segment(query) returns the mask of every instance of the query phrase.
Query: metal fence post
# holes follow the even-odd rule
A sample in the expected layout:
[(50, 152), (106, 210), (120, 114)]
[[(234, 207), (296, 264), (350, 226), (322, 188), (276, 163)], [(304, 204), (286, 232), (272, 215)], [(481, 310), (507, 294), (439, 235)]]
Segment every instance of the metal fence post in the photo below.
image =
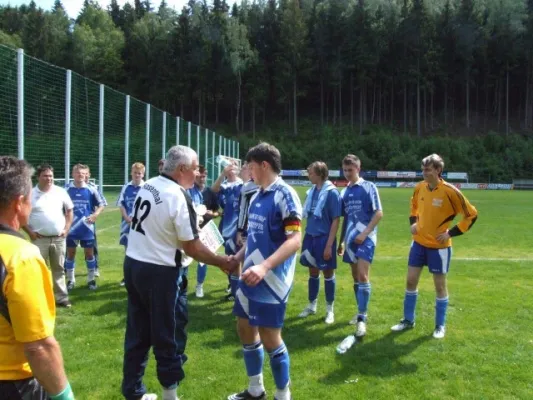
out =
[(125, 153), (124, 176), (124, 181), (125, 185), (129, 179), (128, 169), (129, 171), (129, 154), (130, 132), (130, 96), (128, 95), (126, 96), (125, 113)]
[(150, 165), (150, 159), (149, 155), (150, 155), (149, 149), (150, 143), (150, 116), (151, 108), (150, 104), (146, 104), (146, 129), (145, 146), (145, 150), (146, 172), (146, 179), (148, 179), (150, 175), (149, 169)]
[(18, 49), (17, 52), (17, 111), (17, 115), (18, 121), (17, 125), (18, 147), (18, 159), (24, 159), (24, 49)]
[(65, 186), (69, 184), (70, 178), (70, 153), (71, 131), (71, 104), (72, 82), (72, 71), (67, 69), (66, 76), (66, 82), (65, 121), (65, 175)]

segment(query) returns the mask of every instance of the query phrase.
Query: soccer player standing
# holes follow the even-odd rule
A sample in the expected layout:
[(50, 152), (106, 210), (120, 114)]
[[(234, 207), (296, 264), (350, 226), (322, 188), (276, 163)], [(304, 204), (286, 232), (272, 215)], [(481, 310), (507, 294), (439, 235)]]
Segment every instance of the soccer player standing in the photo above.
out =
[(86, 264), (88, 271), (87, 280), (89, 290), (95, 290), (97, 287), (95, 279), (95, 272), (97, 264), (94, 252), (95, 230), (95, 222), (99, 215), (103, 210), (105, 206), (105, 202), (97, 190), (94, 186), (88, 186), (85, 182), (85, 178), (88, 170), (87, 166), (80, 164), (76, 164), (73, 168), (72, 175), (74, 180), (72, 184), (66, 189), (74, 205), (74, 219), (67, 237), (67, 258), (65, 262), (65, 267), (67, 274), (67, 289), (72, 290), (75, 285), (75, 255), (78, 242), (84, 250)]
[[(436, 293), (434, 338), (441, 339), (445, 336), (445, 326), (448, 303), (447, 274), (449, 270), (452, 251), (452, 237), (461, 235), (470, 229), (476, 221), (478, 214), (476, 208), (472, 206), (458, 188), (442, 179), (442, 172), (444, 168), (444, 161), (438, 154), (432, 154), (422, 159), (422, 171), (424, 180), (416, 185), (411, 202), (411, 207), (409, 220), (413, 240), (409, 254), (407, 280), (404, 302), (404, 317), (399, 323), (391, 327), (391, 331), (401, 331), (414, 327), (415, 323), (415, 311), (418, 294), (417, 288), (423, 266), (427, 265), (433, 277)], [(458, 224), (448, 229), (457, 214), (461, 214), (463, 218)]]
[(334, 320), (335, 276), (334, 272), (337, 267), (337, 261), (335, 252), (336, 246), (336, 237), (342, 212), (342, 203), (338, 190), (328, 178), (329, 173), (327, 165), (323, 162), (318, 161), (311, 164), (307, 169), (309, 179), (314, 186), (308, 191), (303, 210), (303, 217), (307, 219), (306, 232), (303, 243), (300, 263), (309, 268), (308, 293), (309, 305), (298, 315), (303, 318), (316, 313), (321, 270), (324, 276), (326, 301), (327, 305), (325, 323), (332, 324)]
[(367, 181), (360, 177), (361, 163), (357, 156), (350, 154), (343, 159), (343, 171), (349, 185), (340, 193), (343, 203), (343, 213), (344, 217), (338, 253), (343, 256), (343, 261), (350, 264), (354, 283), (354, 292), (358, 311), (349, 323), (356, 326), (355, 337), (361, 337), (366, 334), (367, 312), (371, 293), (370, 274), (370, 269), (377, 243), (377, 226), (383, 215), (379, 194), (377, 188), (374, 183)]
[(264, 356), (263, 345), (267, 350), (276, 387), (275, 400), (289, 400), (291, 396), (289, 387), (290, 377), (289, 371), (290, 365), (289, 354), (281, 335), (288, 298), (292, 287), (296, 261), (296, 254), (301, 242), (301, 229), (302, 207), (297, 193), (278, 176), (281, 170), (281, 157), (278, 149), (266, 143), (262, 143), (248, 150), (246, 160), (254, 180), (260, 189), (251, 200), (248, 217), (248, 234), (245, 246), (239, 251), (235, 258), (240, 261), (244, 261), (243, 270), (236, 295), (233, 312), (238, 317), (237, 328), (243, 348), (245, 364), (250, 385), (243, 392), (230, 395), (227, 400), (249, 400), (266, 399), (262, 370)]
[[(225, 254), (229, 256), (234, 255), (238, 252), (239, 248), (237, 244), (237, 227), (239, 211), (239, 199), (243, 182), (238, 176), (237, 166), (232, 163), (225, 167), (220, 175), (215, 182), (212, 187), (213, 192), (218, 193), (219, 203), (224, 212), (221, 220), (219, 229), (225, 242)], [(227, 297), (227, 300), (234, 300), (235, 294), (238, 284), (239, 276), (237, 271), (229, 276), (230, 292)]]
[[(123, 246), (126, 251), (128, 244), (128, 236), (132, 219), (133, 206), (137, 195), (141, 187), (144, 183), (145, 167), (143, 163), (137, 162), (131, 166), (131, 181), (123, 186), (117, 201), (117, 205), (120, 209), (122, 220), (121, 219), (119, 244)], [(125, 282), (123, 278), (120, 286), (124, 286)]]

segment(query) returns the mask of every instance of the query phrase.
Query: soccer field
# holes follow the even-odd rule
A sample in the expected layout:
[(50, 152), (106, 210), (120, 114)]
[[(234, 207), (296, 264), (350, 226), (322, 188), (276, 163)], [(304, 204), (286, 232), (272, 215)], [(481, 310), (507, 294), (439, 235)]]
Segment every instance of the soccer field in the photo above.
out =
[[(284, 336), (291, 358), (292, 391), (294, 399), (531, 399), (533, 391), (533, 255), (533, 196), (531, 192), (495, 191), (464, 191), (466, 195), (479, 212), (479, 218), (470, 232), (455, 239), (449, 277), (450, 302), (445, 340), (433, 340), (435, 294), (431, 277), (426, 269), (422, 275), (415, 330), (392, 334), (389, 328), (402, 317), (407, 255), (411, 241), (408, 218), (411, 189), (380, 189), (384, 216), (379, 226), (377, 251), (371, 271), (372, 293), (369, 308), (368, 332), (366, 338), (342, 356), (335, 353), (336, 345), (354, 329), (347, 324), (356, 311), (350, 268), (339, 260), (334, 325), (326, 325), (323, 321), (325, 314), (324, 285), (321, 279), (318, 313), (303, 320), (297, 317), (307, 303), (307, 269), (298, 264), (294, 286), (288, 305)], [(123, 248), (118, 245), (120, 214), (114, 205), (115, 197), (105, 193), (110, 205), (97, 221), (101, 276), (98, 291), (90, 292), (85, 286), (85, 267), (80, 250), (77, 256), (77, 287), (71, 293), (73, 309), (59, 309), (56, 330), (65, 358), (65, 367), (77, 399), (120, 399), (123, 347), (126, 313), (126, 291), (118, 285), (122, 275)], [(181, 400), (221, 400), (247, 386), (247, 379), (230, 303), (223, 300), (228, 279), (216, 268), (210, 267), (204, 287), (206, 295), (203, 299), (195, 298), (196, 265), (192, 264), (189, 274), (189, 314), (186, 377), (178, 391)], [(160, 388), (155, 375), (155, 361), (151, 356), (145, 380), (148, 389), (160, 395)], [(268, 398), (273, 399), (274, 385), (266, 353), (264, 372)], [(297, 188), (303, 202), (305, 189)]]

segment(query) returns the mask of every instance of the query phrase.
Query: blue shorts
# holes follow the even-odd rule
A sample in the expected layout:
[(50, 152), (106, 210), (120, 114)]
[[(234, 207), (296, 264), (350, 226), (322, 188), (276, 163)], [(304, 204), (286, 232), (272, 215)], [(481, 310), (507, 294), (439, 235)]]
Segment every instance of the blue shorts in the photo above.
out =
[(274, 304), (270, 303), (263, 303), (252, 300), (246, 297), (239, 288), (236, 293), (233, 310), (233, 314), (239, 318), (248, 319), (250, 326), (256, 326), (274, 328), (282, 328), (284, 323), (286, 308), (286, 303), (278, 303)]
[(375, 246), (374, 242), (370, 238), (366, 238), (364, 242), (360, 245), (355, 243), (355, 241), (350, 241), (346, 247), (345, 252), (343, 258), (343, 262), (351, 264), (357, 264), (358, 259), (362, 259), (371, 263), (372, 263), (375, 251)]
[(225, 251), (225, 255), (229, 256), (231, 255), (235, 255), (239, 251), (240, 247), (236, 244), (234, 239), (232, 238), (228, 239), (226, 239), (224, 245)]
[(66, 242), (67, 249), (68, 248), (76, 248), (78, 245), (78, 241), (82, 248), (94, 248), (95, 246), (95, 239), (87, 240), (82, 240), (74, 239), (70, 237), (67, 237)]
[(413, 241), (409, 255), (408, 265), (414, 267), (422, 267), (426, 264), (430, 272), (434, 274), (444, 274), (448, 273), (450, 265), (450, 261), (452, 254), (452, 250), (451, 246), (446, 248), (438, 249), (434, 249), (423, 246), (418, 243)]
[(125, 234), (121, 234), (119, 242), (119, 244), (127, 248), (128, 244), (128, 235), (127, 233)]
[(321, 270), (332, 269), (337, 269), (336, 244), (336, 238), (331, 247), (332, 256), (328, 261), (324, 260), (323, 256), (329, 236), (312, 236), (306, 234), (303, 241), (302, 250), (300, 258), (300, 263), (304, 266), (317, 268)]

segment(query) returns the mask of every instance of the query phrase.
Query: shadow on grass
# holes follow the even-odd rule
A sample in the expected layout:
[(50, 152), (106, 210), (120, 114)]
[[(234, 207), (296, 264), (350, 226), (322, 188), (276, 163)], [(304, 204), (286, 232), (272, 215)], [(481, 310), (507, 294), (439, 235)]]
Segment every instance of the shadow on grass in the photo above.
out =
[(399, 344), (394, 341), (399, 337), (398, 333), (390, 332), (384, 336), (371, 342), (359, 341), (345, 354), (336, 356), (343, 366), (318, 380), (322, 383), (330, 385), (342, 383), (346, 380), (355, 376), (367, 376), (388, 377), (400, 375), (415, 374), (418, 369), (418, 364), (414, 363), (404, 363), (400, 359), (408, 355), (417, 349), (422, 344), (431, 339), (430, 335), (420, 336), (410, 342)]

